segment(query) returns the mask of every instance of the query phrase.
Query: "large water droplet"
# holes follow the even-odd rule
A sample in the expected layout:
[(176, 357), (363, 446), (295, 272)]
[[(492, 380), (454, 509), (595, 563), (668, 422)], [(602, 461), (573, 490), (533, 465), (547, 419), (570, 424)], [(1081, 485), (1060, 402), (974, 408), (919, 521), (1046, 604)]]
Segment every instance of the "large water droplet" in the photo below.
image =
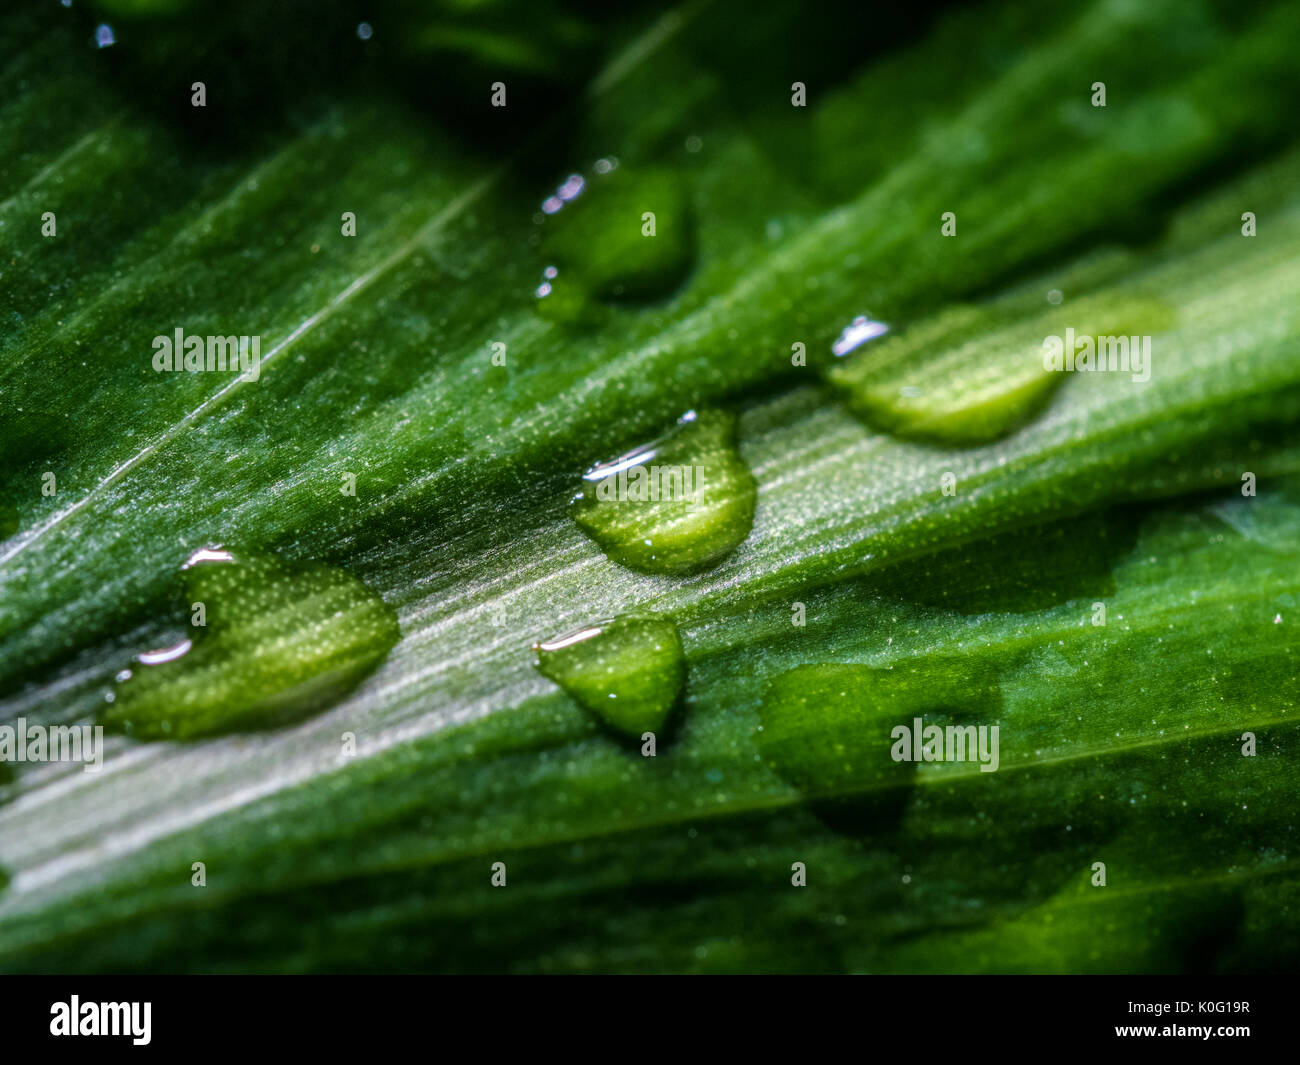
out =
[(755, 480), (735, 447), (735, 416), (723, 411), (707, 410), (686, 413), (669, 434), (611, 461), (594, 465), (584, 476), (582, 489), (569, 510), (576, 523), (615, 561), (642, 572), (679, 575), (695, 572), (717, 563), (743, 542), (752, 528), (757, 492)]
[(816, 802), (825, 817), (856, 827), (897, 816), (915, 779), (916, 759), (894, 760), (898, 726), (910, 731), (918, 717), (926, 725), (961, 722), (963, 728), (973, 718), (992, 723), (1002, 703), (995, 676), (964, 660), (936, 657), (884, 669), (855, 664), (818, 664), (801, 666), (775, 677), (767, 687), (760, 709), (759, 751), (765, 762), (781, 777)]
[(139, 655), (130, 667), (121, 671), (101, 715), (104, 725), (143, 739), (190, 739), (244, 729), (274, 727), (317, 713), (357, 684), (378, 665), (401, 635), (395, 613), (382, 599), (349, 573), (323, 564), (292, 565), (260, 553), (210, 547), (195, 553), (183, 567), (185, 601), (193, 622), (202, 603), (201, 626), (191, 624), (190, 635), (171, 646)]
[(543, 247), (548, 262), (559, 276), (542, 280), (537, 291), (538, 312), (551, 315), (563, 305), (577, 306), (577, 295), (567, 292), (571, 286), (600, 301), (647, 301), (661, 298), (672, 292), (690, 270), (694, 257), (694, 226), (688, 193), (680, 178), (672, 172), (650, 169), (637, 172), (624, 166), (602, 172), (598, 168), (588, 177), (572, 174), (542, 203)]
[(760, 751), (766, 763), (784, 779), (810, 797), (838, 795), (855, 789), (910, 784), (910, 767), (895, 762), (890, 758), (891, 728), (900, 722), (900, 715), (879, 698), (869, 667), (854, 665), (804, 665), (781, 674), (768, 685), (761, 707)]
[(828, 377), (852, 411), (874, 427), (906, 439), (956, 446), (972, 446), (996, 440), (1014, 430), (1038, 412), (1062, 381), (1063, 375), (1045, 371), (1038, 342), (1021, 343), (1018, 349), (987, 352), (979, 335), (980, 314), (975, 308), (957, 308), (906, 332), (879, 339), (860, 354), (832, 368)]
[(644, 732), (659, 732), (678, 701), (686, 678), (683, 647), (675, 623), (663, 617), (624, 616), (580, 629), (535, 646), (538, 671), (556, 683), (578, 703), (618, 732), (639, 740)]
[(1120, 300), (1112, 298), (1081, 301), (1073, 306), (1057, 306), (1028, 320), (997, 308), (956, 307), (900, 333), (882, 337), (831, 369), (828, 376), (851, 410), (874, 427), (905, 439), (951, 446), (978, 446), (1008, 435), (1037, 416), (1071, 374), (1044, 367), (1044, 337), (1112, 338), (1128, 347), (1132, 338), (1161, 332), (1169, 327), (1173, 316), (1165, 305), (1139, 298)]

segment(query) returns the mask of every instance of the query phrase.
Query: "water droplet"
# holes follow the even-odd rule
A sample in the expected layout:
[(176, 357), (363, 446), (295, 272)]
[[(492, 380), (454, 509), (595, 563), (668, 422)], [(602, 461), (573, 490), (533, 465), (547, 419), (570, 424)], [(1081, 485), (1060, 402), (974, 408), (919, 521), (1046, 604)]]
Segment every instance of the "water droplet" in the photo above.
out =
[(828, 377), (853, 412), (876, 428), (907, 439), (953, 446), (972, 446), (989, 442), (1013, 431), (1035, 414), (1062, 382), (1064, 376), (1043, 369), (1041, 339), (1020, 343), (1019, 349), (1002, 346), (986, 350), (978, 338), (979, 312), (972, 308), (956, 308), (909, 331), (886, 338), (857, 357), (831, 369)]
[(760, 709), (762, 727), (758, 743), (765, 762), (788, 782), (809, 796), (829, 796), (874, 784), (882, 786), (911, 783), (911, 764), (892, 761), (890, 732), (895, 724), (909, 724), (888, 702), (881, 700), (870, 668), (856, 665), (805, 665), (781, 674), (768, 685)]
[(368, 22), (362, 22), (357, 25), (356, 32), (358, 38), (364, 41), (370, 40), (373, 35), (373, 28)]
[(743, 542), (752, 528), (757, 491), (753, 476), (735, 445), (736, 420), (729, 412), (714, 410), (686, 413), (671, 432), (618, 458), (595, 465), (584, 475), (582, 489), (570, 507), (571, 516), (611, 559), (638, 571), (660, 574), (689, 574), (716, 564)]
[(1109, 296), (1052, 308), (1027, 318), (1008, 307), (959, 306), (872, 344), (869, 349), (829, 369), (828, 378), (853, 412), (874, 427), (906, 439), (949, 446), (975, 446), (1001, 439), (1037, 416), (1071, 373), (1048, 370), (1044, 360), (1044, 337), (1123, 341), (1126, 355), (1133, 338), (1162, 332), (1170, 326), (1173, 315), (1165, 305), (1142, 298), (1117, 299)]
[(767, 686), (760, 708), (759, 750), (765, 763), (813, 802), (815, 811), (829, 824), (844, 831), (862, 832), (900, 817), (915, 779), (917, 759), (894, 759), (898, 725), (910, 731), (919, 717), (925, 726), (995, 720), (1002, 703), (994, 676), (964, 660), (937, 655), (884, 670), (856, 664), (817, 664), (801, 666), (776, 676)]
[(97, 27), (95, 35), (96, 45), (100, 49), (112, 46), (115, 42), (115, 36), (112, 27), (107, 24), (101, 24)]
[(539, 672), (556, 683), (578, 703), (620, 733), (638, 740), (644, 732), (659, 732), (678, 701), (685, 680), (685, 657), (676, 624), (663, 617), (628, 615), (591, 625), (534, 646)]
[[(634, 302), (654, 300), (669, 295), (689, 272), (694, 258), (694, 230), (689, 198), (680, 177), (670, 171), (650, 170), (635, 172), (613, 165), (602, 171), (598, 163), (590, 180), (579, 174), (570, 174), (541, 204), (544, 226), (542, 246), (549, 262), (557, 266), (563, 284), (576, 285), (596, 300)], [(559, 292), (560, 284), (554, 284), (552, 294)]]
[(272, 727), (310, 716), (350, 690), (377, 666), (400, 636), (396, 615), (380, 597), (347, 572), (324, 564), (291, 565), (268, 555), (235, 549), (207, 548), (193, 554), (181, 571), (186, 607), (202, 602), (205, 625), (190, 627), (190, 635), (169, 646), (138, 654), (131, 668), (120, 672), (102, 711), (102, 724), (142, 739), (190, 739), (245, 729)]

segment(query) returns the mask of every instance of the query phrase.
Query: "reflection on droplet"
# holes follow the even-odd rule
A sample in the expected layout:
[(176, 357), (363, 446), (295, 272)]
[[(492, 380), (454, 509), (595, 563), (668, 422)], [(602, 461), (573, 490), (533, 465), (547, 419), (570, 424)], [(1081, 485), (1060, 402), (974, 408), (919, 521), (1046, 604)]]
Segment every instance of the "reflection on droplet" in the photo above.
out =
[(549, 679), (560, 685), (577, 703), (621, 734), (639, 741), (644, 732), (659, 733), (679, 699), (685, 681), (685, 657), (678, 629), (671, 620), (656, 616), (623, 616), (581, 628), (533, 646), (537, 656), (536, 668)]
[(205, 562), (231, 562), (235, 559), (231, 552), (223, 548), (201, 548), (194, 552), (182, 566), (183, 570), (191, 568), (198, 564)]
[(293, 565), (261, 553), (212, 546), (195, 552), (180, 569), (186, 605), (202, 604), (202, 622), (192, 625), (191, 634), (170, 646), (139, 653), (130, 668), (119, 670), (100, 715), (104, 725), (142, 739), (191, 739), (245, 729), (276, 727), (317, 713), (355, 686), (381, 662), (400, 635), (395, 614), (374, 592), (345, 571), (321, 564)]
[(543, 213), (549, 215), (560, 211), (565, 205), (578, 197), (585, 187), (585, 180), (580, 174), (571, 174), (555, 193), (544, 200), (541, 206)]
[[(192, 646), (192, 641), (187, 638), (180, 641), (172, 647), (141, 653), (137, 656), (137, 661), (144, 665), (154, 665), (176, 660), (188, 652)], [(118, 674), (119, 680), (129, 679), (130, 671), (125, 670)]]
[(864, 316), (858, 316), (842, 330), (840, 337), (832, 344), (832, 353), (838, 357), (842, 357), (855, 350), (868, 341), (884, 335), (889, 332), (889, 325)]

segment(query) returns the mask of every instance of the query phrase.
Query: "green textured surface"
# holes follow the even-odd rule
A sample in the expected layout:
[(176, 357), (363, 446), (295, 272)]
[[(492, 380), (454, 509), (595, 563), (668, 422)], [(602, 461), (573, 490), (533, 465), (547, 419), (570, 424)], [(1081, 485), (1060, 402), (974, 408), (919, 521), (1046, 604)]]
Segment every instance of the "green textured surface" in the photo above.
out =
[[(1294, 4), (1077, 3), (930, 11), (907, 33), (881, 15), (877, 50), (865, 49), (839, 6), (815, 16), (720, 2), (615, 15), (539, 48), (566, 57), (562, 72), (531, 67), (506, 4), (463, 13), (429, 47), (461, 56), (441, 100), (419, 54), (384, 51), (385, 21), (363, 45), (347, 7), (324, 4), (300, 29), (290, 13), (233, 11), (230, 34), (262, 42), (264, 64), (221, 64), (230, 37), (146, 19), (97, 51), (91, 14), (54, 5), (1, 17), (0, 112), (0, 497), (17, 508), (17, 531), (0, 544), (0, 721), (93, 722), (122, 664), (172, 631), (175, 564), (206, 543), (244, 542), (289, 564), (339, 566), (396, 612), (402, 638), (349, 694), (295, 725), (179, 744), (109, 740), (103, 772), (25, 764), (0, 794), (0, 969), (7, 971), (607, 971), (1282, 971), (1300, 956), (1294, 817), (1300, 526), (1300, 157), (1295, 154)], [(585, 468), (667, 431), (686, 408), (735, 413), (737, 453), (758, 489), (749, 535), (699, 573), (646, 575), (611, 561), (565, 511)], [(535, 294), (549, 261), (541, 204), (561, 183), (614, 155), (620, 175), (669, 174), (692, 220), (690, 269), (660, 271), (651, 303), (596, 297), (548, 320)], [(600, 617), (660, 615), (680, 631), (687, 670), (679, 724), (647, 759), (534, 669), (530, 645)], [(920, 765), (882, 784), (854, 726), (859, 709), (912, 705), (903, 677), (978, 678), (979, 698), (945, 694), (943, 712), (1001, 722), (1000, 770)], [(1060, 312), (1104, 324), (1158, 303), (1150, 382), (1118, 374), (1069, 374), (1022, 417), (1006, 418), (1003, 368)], [(825, 379), (884, 352), (880, 381), (935, 383), (921, 422), (953, 412), (979, 439), (905, 439), (857, 416)], [(262, 336), (261, 379), (152, 371), (150, 341), (174, 330)], [(494, 116), (478, 60), (513, 56), (535, 86)], [(843, 364), (829, 354), (845, 324), (867, 313), (893, 328)], [(813, 678), (844, 667), (860, 686), (848, 716)], [(207, 115), (188, 113), (196, 63), (212, 68)], [(745, 18), (754, 43), (742, 62), (727, 47)], [(808, 108), (789, 107), (791, 81), (808, 82)], [(1108, 83), (1108, 107), (1088, 106), (1089, 84)], [(496, 860), (509, 864), (509, 888), (489, 886)], [(190, 886), (191, 862), (207, 863), (208, 887)], [(806, 863), (809, 887), (791, 887), (791, 863)], [(57, 213), (58, 236), (40, 236), (42, 212)], [(781, 685), (798, 713), (775, 711)]]

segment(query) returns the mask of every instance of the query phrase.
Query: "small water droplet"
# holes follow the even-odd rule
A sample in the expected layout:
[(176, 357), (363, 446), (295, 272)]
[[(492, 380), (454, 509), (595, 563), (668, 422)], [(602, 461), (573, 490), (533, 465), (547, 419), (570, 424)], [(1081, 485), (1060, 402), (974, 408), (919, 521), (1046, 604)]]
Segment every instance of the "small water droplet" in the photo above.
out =
[(685, 681), (685, 657), (677, 626), (664, 617), (626, 615), (572, 631), (564, 635), (535, 645), (537, 670), (556, 683), (580, 705), (620, 733), (639, 741), (643, 732), (660, 732), (679, 699)]
[(570, 507), (571, 517), (615, 561), (641, 572), (678, 575), (696, 572), (718, 563), (743, 542), (752, 528), (757, 491), (753, 476), (735, 446), (735, 416), (722, 410), (688, 411), (669, 434), (609, 461), (595, 464), (584, 476), (581, 490)]
[(369, 23), (362, 22), (357, 25), (356, 31), (358, 38), (364, 41), (370, 40), (373, 35), (373, 29)]
[(387, 654), (400, 635), (396, 616), (378, 595), (345, 571), (322, 564), (293, 565), (257, 552), (215, 547), (196, 551), (181, 569), (185, 604), (203, 603), (203, 625), (192, 625), (189, 635), (170, 645), (138, 654), (131, 668), (119, 671), (100, 717), (104, 725), (142, 739), (190, 739), (245, 729), (274, 727), (317, 713), (360, 682)]
[(111, 26), (107, 24), (100, 24), (97, 28), (95, 33), (96, 47), (102, 49), (111, 46), (115, 43), (115, 37), (114, 32)]

